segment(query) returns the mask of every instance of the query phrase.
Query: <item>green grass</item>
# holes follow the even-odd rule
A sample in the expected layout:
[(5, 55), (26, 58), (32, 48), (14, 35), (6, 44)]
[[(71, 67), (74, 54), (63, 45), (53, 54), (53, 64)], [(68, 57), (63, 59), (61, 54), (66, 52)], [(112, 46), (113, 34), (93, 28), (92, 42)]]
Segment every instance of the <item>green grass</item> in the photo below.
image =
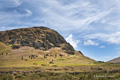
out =
[(6, 74), (2, 76), (0, 76), (0, 80), (13, 80), (13, 76), (12, 75), (8, 75)]
[[(75, 74), (65, 73), (60, 72), (52, 73), (46, 72), (43, 72), (39, 73), (35, 73), (37, 74), (33, 73), (22, 74), (12, 75), (8, 74), (10, 75), (4, 75), (0, 76), (0, 80), (120, 80), (120, 73), (95, 73), (97, 72), (89, 73), (90, 72), (86, 73), (81, 73), (77, 74), (73, 73)], [(111, 76), (113, 77), (110, 77)]]
[(63, 61), (68, 59), (66, 58), (59, 58), (59, 60), (63, 60)]
[[(104, 62), (105, 63), (101, 62), (95, 62), (95, 61), (88, 58), (82, 55), (69, 55), (69, 58), (68, 55), (65, 53), (60, 52), (63, 51), (62, 50), (58, 48), (52, 48), (52, 50), (45, 51), (48, 52), (50, 51), (50, 53), (52, 52), (56, 53), (58, 52), (63, 54), (65, 56), (61, 57), (58, 55), (57, 55), (56, 59), (54, 56), (47, 56), (47, 58), (44, 58), (44, 56), (45, 52), (38, 50), (34, 50), (36, 49), (29, 47), (31, 48), (25, 47), (24, 49), (24, 47), (22, 48), (17, 50), (13, 50), (13, 52), (11, 54), (7, 55), (0, 55), (0, 70), (6, 71), (13, 70), (13, 71), (16, 70), (20, 70), (27, 71), (25, 70), (30, 71), (28, 70), (34, 71), (38, 70), (50, 72), (55, 72), (55, 75), (59, 74), (59, 72), (91, 72), (96, 71), (96, 72), (98, 71), (99, 73), (99, 70), (93, 70), (90, 68), (102, 68), (101, 72), (102, 71), (107, 71), (119, 69), (120, 64), (112, 64)], [(25, 76), (24, 75), (20, 76), (19, 74), (16, 78), (21, 78), (19, 79), (14, 79), (17, 80), (28, 80), (26, 79), (31, 80), (34, 79), (39, 80), (40, 77), (40, 80), (47, 80), (45, 79), (47, 78), (43, 77), (38, 76), (41, 74), (36, 75), (35, 78), (30, 78), (33, 77), (35, 76), (31, 74), (30, 75), (26, 75), (29, 77), (29, 79)], [(59, 78), (62, 80), (66, 79), (67, 80), (72, 79), (76, 77), (78, 76), (76, 76), (70, 77), (69, 76), (70, 74), (65, 75), (68, 76), (70, 78)], [(36, 59), (30, 59), (29, 56), (31, 55), (35, 55), (39, 56), (34, 58)], [(57, 77), (53, 75), (50, 79), (52, 80), (57, 78)], [(90, 76), (90, 74), (88, 75), (80, 74), (82, 75), (81, 77), (85, 76), (86, 77)], [(21, 59), (21, 58), (23, 55), (26, 60), (27, 58), (27, 61)], [(52, 59), (54, 64), (51, 64), (48, 62), (52, 61)], [(59, 76), (66, 77), (63, 74)], [(91, 80), (93, 79), (92, 77)], [(85, 77), (84, 79), (86, 79)], [(80, 80), (82, 80), (81, 78)]]
[(0, 54), (3, 53), (7, 53), (11, 52), (11, 45), (8, 45), (8, 46), (1, 42), (0, 43)]

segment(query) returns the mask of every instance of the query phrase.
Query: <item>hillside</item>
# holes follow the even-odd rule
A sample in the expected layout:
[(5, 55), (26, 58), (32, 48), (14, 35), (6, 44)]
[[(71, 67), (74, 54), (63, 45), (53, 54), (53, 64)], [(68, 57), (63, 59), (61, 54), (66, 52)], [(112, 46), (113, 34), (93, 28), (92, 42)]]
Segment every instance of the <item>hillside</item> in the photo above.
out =
[(10, 53), (12, 49), (11, 49), (10, 45), (8, 46), (1, 42), (0, 43), (0, 55), (2, 55), (4, 53), (8, 53), (9, 52)]
[(73, 47), (68, 43), (66, 41), (59, 33), (51, 29), (44, 27), (35, 27), (31, 28), (27, 28), (17, 29), (5, 31), (1, 31), (0, 34), (0, 42), (2, 43), (3, 47), (0, 51), (5, 51), (8, 45), (10, 49), (10, 44), (11, 46), (11, 51), (9, 51), (7, 55), (0, 55), (0, 67), (30, 67), (37, 66), (35, 67), (45, 66), (49, 67), (50, 66), (71, 66), (86, 65), (90, 65), (94, 64), (95, 61), (85, 56), (80, 52), (82, 51), (75, 51)]
[(63, 49), (67, 50), (74, 51), (73, 47), (68, 43), (65, 40), (59, 33), (53, 30), (46, 27), (34, 27), (32, 28), (27, 28), (17, 29), (5, 31), (1, 31), (0, 34), (0, 42), (2, 42), (8, 45), (8, 44), (12, 45), (13, 50), (14, 49), (17, 49), (21, 47), (21, 46), (25, 46), (34, 47), (35, 49), (46, 50), (47, 50), (53, 47), (60, 47), (60, 45)]
[(114, 63), (120, 63), (120, 57), (113, 59), (107, 62)]

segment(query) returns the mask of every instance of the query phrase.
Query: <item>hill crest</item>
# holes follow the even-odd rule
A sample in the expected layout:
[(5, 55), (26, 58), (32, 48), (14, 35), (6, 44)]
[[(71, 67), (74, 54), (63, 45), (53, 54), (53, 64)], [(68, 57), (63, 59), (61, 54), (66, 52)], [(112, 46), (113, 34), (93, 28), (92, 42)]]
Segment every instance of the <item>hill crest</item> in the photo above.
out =
[(17, 29), (16, 29), (5, 31), (0, 31), (0, 42), (2, 42), (8, 45), (12, 45), (13, 50), (14, 49), (17, 49), (23, 46), (25, 46), (34, 47), (35, 49), (46, 50), (47, 50), (53, 47), (60, 47), (64, 50), (70, 51), (74, 51), (74, 48), (68, 43), (66, 41), (58, 32), (52, 29), (50, 29), (46, 27), (40, 26), (42, 27), (23, 28)]

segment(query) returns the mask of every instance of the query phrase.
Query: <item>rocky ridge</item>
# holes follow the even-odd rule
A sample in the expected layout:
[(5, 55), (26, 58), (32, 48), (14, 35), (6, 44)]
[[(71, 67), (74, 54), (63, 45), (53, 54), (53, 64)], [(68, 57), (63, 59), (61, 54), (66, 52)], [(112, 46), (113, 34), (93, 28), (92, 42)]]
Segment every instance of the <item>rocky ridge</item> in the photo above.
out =
[(34, 47), (35, 49), (46, 50), (47, 50), (53, 47), (60, 47), (64, 50), (65, 50), (69, 52), (70, 51), (74, 51), (74, 48), (68, 43), (66, 41), (59, 33), (52, 29), (46, 28), (48, 27), (44, 27), (40, 26), (42, 27), (25, 28), (11, 30), (5, 31), (0, 31), (0, 42), (2, 42), (8, 45), (12, 45), (13, 50), (14, 49), (17, 49), (23, 46), (25, 46)]

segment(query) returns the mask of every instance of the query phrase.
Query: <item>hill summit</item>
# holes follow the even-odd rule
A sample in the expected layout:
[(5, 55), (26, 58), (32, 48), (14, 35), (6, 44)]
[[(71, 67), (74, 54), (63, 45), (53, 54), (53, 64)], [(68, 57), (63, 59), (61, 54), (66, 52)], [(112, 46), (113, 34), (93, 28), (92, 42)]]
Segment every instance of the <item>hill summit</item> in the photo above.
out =
[(53, 47), (60, 47), (64, 50), (74, 51), (74, 48), (68, 43), (66, 41), (59, 33), (52, 29), (50, 29), (46, 27), (35, 27), (31, 28), (24, 28), (11, 30), (5, 31), (1, 31), (0, 34), (0, 42), (2, 42), (8, 45), (12, 45), (13, 50), (14, 49), (17, 49), (23, 46), (25, 46), (34, 47), (35, 49), (46, 50), (47, 50)]

